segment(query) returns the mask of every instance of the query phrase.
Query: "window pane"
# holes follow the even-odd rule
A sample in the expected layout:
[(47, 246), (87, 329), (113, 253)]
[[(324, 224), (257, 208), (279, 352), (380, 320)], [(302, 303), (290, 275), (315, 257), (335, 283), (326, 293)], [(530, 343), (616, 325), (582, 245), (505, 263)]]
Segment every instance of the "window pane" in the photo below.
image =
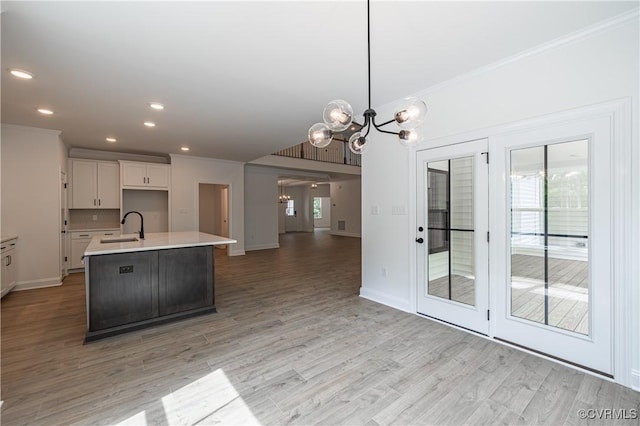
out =
[(548, 325), (589, 335), (588, 222), (589, 215), (588, 206), (589, 181), (588, 170), (588, 140), (583, 140), (511, 151), (511, 315)]
[(428, 192), (427, 196), (429, 252), (428, 263), (428, 283), (427, 294), (475, 306), (475, 298), (473, 208), (474, 181), (473, 157), (460, 158), (429, 163), (427, 168)]
[(314, 219), (322, 219), (322, 207), (321, 198), (317, 197), (314, 197), (313, 201), (314, 215)]

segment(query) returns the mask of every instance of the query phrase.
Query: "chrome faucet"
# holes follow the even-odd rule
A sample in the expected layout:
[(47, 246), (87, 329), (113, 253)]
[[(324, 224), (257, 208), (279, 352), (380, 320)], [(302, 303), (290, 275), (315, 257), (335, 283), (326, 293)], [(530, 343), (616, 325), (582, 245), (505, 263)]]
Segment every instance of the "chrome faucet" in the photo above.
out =
[(136, 211), (128, 211), (124, 216), (121, 222), (121, 224), (125, 224), (125, 221), (127, 217), (130, 213), (135, 213), (139, 215), (141, 220), (141, 225), (139, 233), (139, 237), (140, 239), (144, 239), (144, 223), (143, 216), (140, 212)]

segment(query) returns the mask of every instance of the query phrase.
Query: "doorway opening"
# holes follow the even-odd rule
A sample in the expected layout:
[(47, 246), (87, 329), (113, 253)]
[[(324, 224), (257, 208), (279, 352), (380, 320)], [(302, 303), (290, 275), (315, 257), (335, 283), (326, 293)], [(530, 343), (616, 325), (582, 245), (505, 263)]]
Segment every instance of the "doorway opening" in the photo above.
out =
[[(211, 234), (229, 238), (229, 185), (224, 184), (206, 183), (198, 183), (198, 228), (199, 232)], [(216, 245), (215, 247), (219, 249), (229, 249), (228, 245)]]

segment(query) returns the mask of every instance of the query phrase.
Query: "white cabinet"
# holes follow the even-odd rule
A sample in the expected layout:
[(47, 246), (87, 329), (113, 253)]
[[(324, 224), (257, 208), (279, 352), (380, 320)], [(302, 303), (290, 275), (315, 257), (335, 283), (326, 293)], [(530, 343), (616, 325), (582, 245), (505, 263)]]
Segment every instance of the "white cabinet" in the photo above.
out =
[(122, 182), (122, 188), (155, 189), (168, 189), (170, 178), (170, 166), (166, 164), (144, 163), (140, 162), (120, 161)]
[(12, 290), (15, 286), (17, 281), (17, 272), (16, 268), (17, 252), (17, 238), (12, 238), (1, 243), (1, 256), (2, 260), (0, 282), (0, 297), (2, 297)]
[(112, 237), (121, 235), (119, 230), (104, 230), (102, 231), (75, 231), (71, 233), (70, 251), (71, 255), (68, 268), (71, 269), (84, 268), (83, 259), (84, 253), (92, 238), (96, 236)]
[(119, 209), (120, 205), (120, 175), (118, 163), (104, 161), (71, 159), (71, 208)]

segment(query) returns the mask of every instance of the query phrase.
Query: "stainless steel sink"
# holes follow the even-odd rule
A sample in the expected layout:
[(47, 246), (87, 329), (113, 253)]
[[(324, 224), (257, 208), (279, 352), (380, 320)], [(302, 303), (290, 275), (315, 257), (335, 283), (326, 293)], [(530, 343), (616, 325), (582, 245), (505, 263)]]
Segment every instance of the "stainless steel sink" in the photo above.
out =
[(110, 238), (105, 238), (100, 240), (101, 243), (117, 243), (130, 242), (134, 242), (139, 241), (139, 239), (135, 237), (114, 237)]

